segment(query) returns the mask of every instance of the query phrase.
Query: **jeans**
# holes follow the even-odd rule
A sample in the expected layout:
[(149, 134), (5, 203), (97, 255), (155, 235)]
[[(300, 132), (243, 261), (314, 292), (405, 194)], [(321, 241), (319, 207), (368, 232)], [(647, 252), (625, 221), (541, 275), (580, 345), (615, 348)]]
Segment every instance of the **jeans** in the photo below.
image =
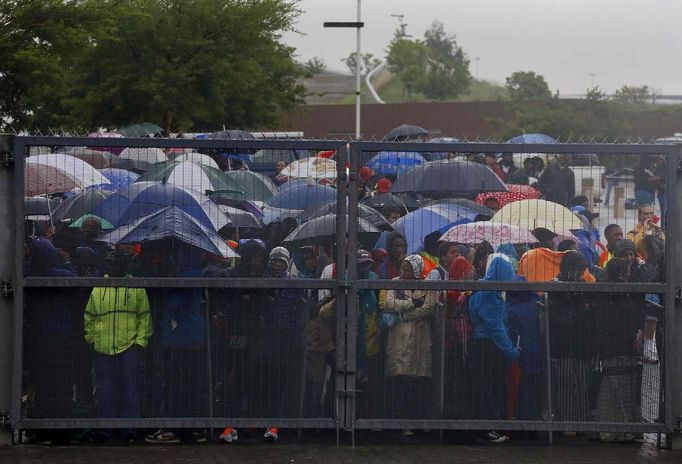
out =
[(95, 378), (95, 396), (97, 416), (104, 418), (136, 418), (141, 416), (141, 388), (143, 376), (143, 351), (141, 347), (135, 345), (118, 355), (105, 355), (95, 352), (93, 356), (93, 363)]
[(654, 201), (654, 193), (650, 192), (646, 190), (636, 190), (635, 195), (637, 202), (639, 206), (646, 204), (653, 205)]

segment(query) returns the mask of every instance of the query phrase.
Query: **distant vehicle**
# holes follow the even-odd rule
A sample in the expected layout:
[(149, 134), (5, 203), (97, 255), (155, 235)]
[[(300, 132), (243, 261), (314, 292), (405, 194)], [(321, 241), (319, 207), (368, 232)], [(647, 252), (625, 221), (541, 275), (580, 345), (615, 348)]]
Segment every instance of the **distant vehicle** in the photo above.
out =
[(671, 137), (669, 137), (659, 138), (654, 141), (655, 144), (672, 145), (682, 145), (682, 133), (676, 133)]

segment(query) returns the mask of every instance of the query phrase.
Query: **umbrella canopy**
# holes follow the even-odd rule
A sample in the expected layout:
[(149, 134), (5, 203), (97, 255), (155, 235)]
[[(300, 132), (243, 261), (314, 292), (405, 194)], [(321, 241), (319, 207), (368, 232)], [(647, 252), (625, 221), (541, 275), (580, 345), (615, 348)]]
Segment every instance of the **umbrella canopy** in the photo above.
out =
[(108, 220), (116, 226), (133, 222), (139, 218), (145, 216), (168, 206), (178, 207), (196, 219), (204, 226), (218, 230), (229, 223), (228, 219), (215, 203), (211, 201), (209, 197), (191, 189), (184, 188), (178, 185), (155, 182), (139, 182), (124, 188), (114, 193), (93, 210), (94, 213)]
[(385, 174), (402, 175), (411, 168), (426, 162), (425, 158), (421, 154), (414, 152), (389, 152), (385, 151), (379, 153), (371, 158), (367, 165), (370, 169), (376, 173)]
[(60, 204), (61, 200), (58, 198), (49, 198), (42, 196), (36, 196), (32, 197), (24, 197), (25, 216), (52, 216)]
[(448, 230), (439, 240), (443, 241), (467, 244), (477, 244), (487, 240), (494, 248), (505, 243), (519, 244), (524, 243), (537, 243), (538, 241), (530, 231), (521, 227), (484, 221), (457, 225)]
[(174, 162), (190, 162), (202, 165), (204, 165), (219, 169), (219, 167), (215, 160), (209, 156), (205, 154), (194, 152), (188, 153), (179, 153), (168, 156)]
[(424, 239), (430, 234), (461, 220), (474, 220), (477, 214), (469, 209), (456, 205), (444, 203), (437, 203), (412, 212), (401, 218), (393, 224), (394, 229), (402, 233), (407, 240), (408, 254), (419, 252), (424, 249)]
[(163, 150), (154, 147), (148, 148), (142, 148), (131, 147), (123, 149), (119, 156), (120, 159), (129, 159), (133, 161), (143, 162), (148, 164), (152, 164), (167, 161), (167, 157)]
[(429, 132), (425, 129), (419, 126), (404, 124), (395, 128), (390, 131), (384, 136), (384, 140), (389, 141), (399, 141), (425, 138), (429, 136)]
[(316, 205), (320, 205), (335, 200), (337, 195), (336, 189), (330, 187), (317, 184), (310, 185), (304, 184), (300, 184), (290, 188), (284, 189), (272, 196), (266, 203), (270, 206), (277, 208), (296, 209), (303, 210)]
[(110, 222), (105, 219), (93, 214), (85, 214), (74, 221), (68, 226), (71, 228), (80, 228), (85, 220), (93, 218), (98, 220), (100, 222), (102, 230), (111, 230), (115, 228)]
[(202, 193), (220, 191), (219, 195), (230, 197), (236, 199), (247, 199), (241, 185), (218, 169), (206, 165), (202, 165), (190, 162), (167, 162), (156, 164), (150, 167), (138, 181), (164, 181), (169, 184), (174, 184), (186, 188), (190, 188)]
[(156, 124), (147, 122), (142, 123), (130, 125), (120, 129), (116, 132), (125, 137), (132, 138), (144, 138), (153, 137), (158, 135), (162, 135), (164, 131), (163, 128)]
[(174, 239), (184, 243), (227, 258), (240, 256), (231, 249), (215, 231), (200, 222), (177, 206), (169, 206), (136, 220), (129, 224), (124, 225), (103, 236), (101, 240), (114, 244), (123, 243), (136, 243), (161, 240)]
[(229, 220), (229, 226), (241, 228), (255, 228), (260, 229), (264, 224), (253, 214), (238, 208), (225, 205), (218, 205), (219, 210), (225, 214)]
[(304, 209), (293, 209), (272, 207), (267, 204), (263, 206), (262, 211), (263, 216), (262, 217), (263, 223), (267, 225), (271, 223), (281, 221), (287, 218), (296, 218), (303, 213)]
[(268, 177), (262, 174), (251, 171), (241, 170), (229, 171), (225, 173), (226, 176), (237, 183), (245, 194), (250, 200), (265, 201), (275, 195), (279, 190), (276, 184)]
[(486, 166), (474, 162), (455, 160), (441, 160), (427, 163), (417, 166), (408, 171), (391, 186), (391, 193), (420, 193), (431, 196), (469, 195), (483, 191), (507, 191), (506, 187), (498, 177)]
[[(450, 143), (452, 144), (461, 143), (460, 139), (453, 137), (436, 137), (429, 140), (428, 143), (434, 143), (445, 144)], [(449, 152), (421, 152), (431, 161), (445, 159), (449, 157)]]
[(466, 208), (476, 212), (477, 214), (487, 216), (492, 218), (495, 213), (496, 212), (487, 207), (472, 200), (464, 198), (451, 198), (453, 199), (443, 198), (445, 199), (435, 200), (429, 204), (441, 203), (445, 203), (458, 205)]
[(202, 138), (215, 139), (251, 140), (255, 137), (250, 133), (243, 130), (234, 129), (232, 130), (225, 130), (207, 134)]
[(545, 134), (524, 134), (513, 137), (505, 143), (518, 144), (555, 144), (559, 142), (555, 139)]
[(281, 182), (285, 182), (291, 179), (296, 179), (301, 178), (306, 179), (311, 178), (319, 183), (333, 183), (337, 176), (337, 166), (336, 161), (329, 159), (317, 157), (308, 157), (293, 162), (284, 168), (279, 174), (278, 179)]
[[(336, 214), (330, 214), (313, 219), (301, 225), (292, 231), (283, 241), (291, 246), (320, 245), (329, 245), (335, 243), (337, 235), (336, 220)], [(375, 242), (381, 231), (362, 218), (358, 218), (358, 224), (359, 238), (361, 242), (370, 241)]]
[(62, 202), (59, 206), (53, 213), (53, 217), (58, 220), (75, 219), (91, 213), (105, 200), (111, 196), (113, 192), (99, 189), (89, 189), (85, 191), (69, 198)]
[(382, 210), (384, 207), (391, 206), (397, 207), (402, 209), (406, 212), (413, 211), (422, 206), (418, 200), (412, 197), (403, 195), (396, 195), (389, 193), (375, 193), (375, 194), (362, 200), (360, 204), (368, 206), (377, 210)]
[[(116, 132), (108, 132), (103, 131), (91, 133), (86, 137), (90, 138), (123, 138), (123, 135)], [(91, 149), (97, 151), (106, 151), (116, 155), (120, 154), (123, 151), (124, 147), (88, 147)]]
[(24, 165), (24, 194), (27, 196), (34, 196), (46, 194), (61, 193), (70, 191), (79, 186), (77, 180), (64, 171), (52, 166), (48, 166), (28, 163)]
[[(364, 219), (382, 231), (388, 231), (393, 230), (393, 228), (383, 215), (376, 210), (363, 204), (359, 204), (358, 207), (360, 218)], [(316, 206), (303, 211), (297, 218), (300, 221), (307, 221), (330, 214), (336, 214), (336, 201), (332, 201), (321, 206)]]
[(123, 169), (115, 168), (106, 168), (99, 171), (111, 182), (110, 186), (105, 186), (104, 189), (117, 190), (131, 184), (138, 180), (140, 175), (134, 172)]
[(573, 213), (568, 209), (557, 203), (536, 199), (524, 200), (511, 203), (499, 210), (492, 218), (490, 222), (514, 225), (532, 230), (539, 228), (544, 228), (558, 234), (574, 229), (581, 229), (583, 226), (582, 221)]
[(525, 185), (520, 185), (508, 184), (507, 187), (510, 191), (506, 192), (487, 192), (477, 195), (475, 202), (484, 205), (486, 200), (491, 198), (496, 199), (501, 207), (503, 207), (512, 202), (530, 199), (537, 199), (543, 194), (531, 186)]
[(67, 147), (57, 153), (69, 155), (82, 160), (97, 169), (101, 169), (109, 167), (112, 161), (112, 152), (94, 150), (84, 147)]
[(42, 168), (46, 166), (55, 168), (63, 172), (68, 176), (74, 179), (76, 187), (84, 188), (89, 186), (110, 183), (105, 177), (92, 166), (82, 160), (66, 154), (46, 154), (44, 155), (31, 156), (26, 159), (26, 165), (36, 165)]

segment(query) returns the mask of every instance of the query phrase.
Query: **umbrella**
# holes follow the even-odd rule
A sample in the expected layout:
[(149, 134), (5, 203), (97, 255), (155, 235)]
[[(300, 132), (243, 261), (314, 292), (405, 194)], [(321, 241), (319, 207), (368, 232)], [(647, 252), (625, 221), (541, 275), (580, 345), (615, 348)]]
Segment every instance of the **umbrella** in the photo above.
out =
[(267, 200), (277, 193), (279, 189), (272, 179), (262, 174), (251, 171), (238, 170), (225, 172), (226, 176), (237, 183), (245, 193), (246, 197), (252, 200), (263, 201)]
[(110, 186), (103, 186), (105, 189), (114, 191), (131, 184), (138, 180), (140, 176), (137, 173), (123, 169), (115, 168), (106, 168), (99, 171), (111, 182)]
[[(383, 215), (376, 210), (363, 204), (358, 204), (359, 213), (359, 217), (366, 220), (377, 228), (382, 231), (388, 231), (393, 230), (393, 228)], [(299, 215), (297, 219), (303, 222), (330, 214), (336, 214), (336, 201), (332, 201), (321, 206), (315, 206), (305, 210)]]
[(557, 140), (547, 135), (543, 134), (534, 134), (524, 134), (513, 137), (506, 142), (512, 144), (556, 144), (559, 142)]
[[(31, 156), (26, 159), (26, 165), (36, 165), (41, 169), (45, 167), (53, 167), (66, 174), (66, 176), (74, 179), (75, 187), (85, 188), (89, 186), (110, 183), (107, 179), (92, 166), (82, 160), (66, 154), (46, 154), (44, 155)], [(50, 174), (46, 174), (49, 180)], [(36, 195), (27, 193), (30, 196)]]
[(101, 240), (112, 244), (125, 243), (135, 243), (171, 239), (175, 239), (181, 242), (227, 258), (239, 257), (212, 228), (207, 227), (177, 206), (168, 206), (120, 227), (102, 237)]
[(116, 226), (132, 222), (142, 217), (168, 206), (178, 207), (196, 219), (204, 226), (218, 230), (229, 223), (228, 218), (209, 197), (189, 188), (185, 188), (179, 185), (157, 182), (137, 182), (114, 193), (94, 209), (94, 213), (108, 220)]
[(255, 228), (260, 229), (263, 225), (261, 221), (253, 214), (235, 207), (224, 205), (218, 205), (219, 210), (227, 215), (229, 219), (229, 226), (241, 228)]
[(112, 192), (99, 189), (88, 189), (88, 190), (66, 199), (59, 206), (53, 213), (53, 217), (58, 220), (73, 219), (81, 217), (84, 215), (92, 213), (95, 208), (112, 195)]
[(488, 241), (494, 248), (505, 243), (519, 244), (524, 243), (537, 243), (538, 241), (534, 235), (528, 230), (521, 227), (484, 221), (457, 225), (448, 230), (439, 240), (443, 241), (467, 244), (476, 244)]
[(303, 213), (304, 209), (296, 209), (282, 208), (272, 207), (266, 204), (262, 209), (262, 219), (264, 224), (268, 224), (281, 221), (287, 218), (292, 218), (296, 219), (299, 215)]
[(397, 179), (391, 188), (391, 193), (420, 193), (431, 196), (469, 195), (483, 191), (507, 191), (506, 187), (498, 177), (486, 166), (474, 162), (455, 160), (441, 160), (422, 164), (413, 168)]
[(142, 123), (130, 125), (120, 129), (116, 132), (125, 137), (132, 138), (146, 138), (153, 137), (158, 135), (162, 135), (164, 131), (163, 128), (156, 124), (147, 122)]
[(422, 206), (418, 200), (412, 197), (403, 195), (396, 195), (389, 193), (376, 193), (370, 197), (362, 199), (359, 203), (381, 211), (384, 207), (391, 206), (397, 207), (402, 209), (406, 212), (413, 211)]
[[(103, 132), (96, 132), (92, 133), (87, 136), (89, 138), (123, 138), (123, 135), (116, 132)], [(116, 155), (120, 154), (124, 149), (124, 147), (88, 147), (89, 149), (97, 151), (106, 151)]]
[(445, 199), (435, 200), (430, 203), (426, 205), (438, 203), (447, 203), (462, 206), (475, 212), (480, 215), (491, 217), (495, 214), (495, 211), (487, 207), (472, 200), (464, 198), (451, 198), (453, 199), (443, 198)]
[(51, 217), (60, 204), (61, 200), (58, 198), (49, 198), (42, 196), (24, 197), (25, 212), (24, 210), (25, 216), (46, 216)]
[(85, 214), (77, 219), (68, 226), (71, 228), (80, 228), (85, 220), (93, 218), (98, 220), (100, 222), (102, 230), (111, 230), (115, 228), (110, 222), (105, 219), (93, 214)]
[(399, 152), (385, 151), (380, 152), (369, 160), (367, 166), (376, 173), (385, 174), (402, 175), (411, 167), (427, 162), (421, 154), (414, 152)]
[[(336, 214), (330, 214), (313, 219), (299, 226), (290, 233), (284, 240), (285, 243), (293, 247), (309, 245), (329, 245), (335, 243), (337, 237)], [(358, 218), (358, 224), (359, 240), (363, 242), (370, 241), (375, 242), (381, 231), (362, 218)]]
[(491, 220), (493, 222), (514, 225), (533, 230), (537, 228), (544, 228), (556, 233), (560, 233), (573, 229), (581, 229), (583, 225), (582, 221), (573, 213), (568, 209), (561, 205), (556, 203), (537, 199), (519, 201), (508, 204), (497, 212)]
[[(434, 143), (445, 144), (449, 143), (454, 144), (461, 143), (460, 139), (453, 137), (436, 137), (428, 141), (428, 143)], [(449, 152), (422, 152), (423, 155), (428, 155), (429, 160), (432, 161), (448, 158)]]
[(335, 200), (337, 195), (336, 189), (330, 187), (317, 184), (309, 185), (305, 184), (301, 184), (290, 188), (281, 190), (265, 202), (270, 206), (278, 208), (296, 209), (303, 210), (315, 205), (320, 205)]
[(179, 153), (168, 156), (174, 162), (190, 162), (202, 165), (204, 165), (219, 169), (219, 167), (215, 160), (209, 156), (205, 154), (194, 152), (188, 153)]
[(146, 167), (153, 164), (169, 160), (163, 150), (154, 147), (146, 148), (140, 148), (130, 147), (124, 149), (119, 156), (119, 160), (131, 160), (131, 162), (139, 163), (140, 167)]
[(408, 254), (415, 253), (423, 250), (425, 237), (430, 234), (456, 222), (465, 219), (470, 221), (476, 218), (476, 213), (461, 206), (444, 203), (437, 203), (414, 211), (401, 218), (393, 224), (393, 228), (403, 234), (407, 240)]
[(250, 133), (242, 130), (232, 129), (234, 130), (225, 130), (207, 134), (201, 134), (205, 137), (196, 137), (199, 138), (217, 139), (248, 140), (252, 140), (256, 138)]
[(218, 169), (206, 165), (202, 165), (190, 162), (167, 162), (163, 163), (158, 163), (150, 167), (138, 181), (162, 181), (198, 191), (203, 193), (220, 191), (219, 195), (230, 197), (236, 199), (247, 199), (241, 185)]
[(400, 141), (416, 139), (421, 139), (429, 136), (429, 132), (425, 129), (421, 127), (414, 125), (408, 125), (404, 124), (395, 128), (390, 131), (384, 136), (384, 140), (389, 141)]
[(521, 185), (507, 184), (508, 192), (487, 192), (477, 195), (475, 202), (484, 205), (486, 200), (490, 198), (496, 199), (501, 207), (503, 207), (512, 202), (530, 199), (537, 199), (543, 194), (531, 186), (525, 185)]
[(334, 160), (317, 157), (308, 157), (293, 162), (284, 168), (277, 177), (280, 182), (285, 182), (291, 179), (301, 178), (306, 179), (310, 178), (319, 183), (333, 183), (337, 176), (337, 165)]
[(101, 169), (110, 167), (113, 155), (109, 152), (95, 150), (84, 147), (69, 147), (57, 152), (64, 154), (69, 155), (82, 160), (97, 169)]
[(27, 196), (34, 196), (46, 194), (61, 193), (70, 191), (79, 186), (78, 182), (64, 171), (60, 170), (55, 167), (27, 163), (24, 166), (24, 194)]

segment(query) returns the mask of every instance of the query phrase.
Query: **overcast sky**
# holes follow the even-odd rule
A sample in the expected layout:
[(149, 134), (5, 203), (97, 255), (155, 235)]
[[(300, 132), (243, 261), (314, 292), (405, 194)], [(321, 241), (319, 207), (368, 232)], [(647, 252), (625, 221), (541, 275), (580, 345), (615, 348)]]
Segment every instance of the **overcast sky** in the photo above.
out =
[[(434, 19), (442, 21), (447, 32), (455, 34), (458, 42), (470, 58), (472, 75), (502, 83), (514, 71), (531, 70), (544, 76), (552, 90), (559, 89), (562, 94), (583, 93), (592, 82), (610, 93), (623, 85), (647, 85), (666, 94), (682, 94), (682, 0), (363, 0), (362, 5), (362, 20), (366, 23), (362, 35), (362, 51), (384, 58), (386, 48), (399, 22), (390, 14), (404, 14), (408, 34), (421, 38)], [(304, 35), (287, 34), (284, 41), (295, 47), (302, 62), (315, 55), (323, 58), (329, 69), (346, 70), (340, 60), (356, 49), (355, 29), (322, 29), (323, 21), (356, 21), (356, 0), (300, 0), (303, 11), (297, 27)]]

